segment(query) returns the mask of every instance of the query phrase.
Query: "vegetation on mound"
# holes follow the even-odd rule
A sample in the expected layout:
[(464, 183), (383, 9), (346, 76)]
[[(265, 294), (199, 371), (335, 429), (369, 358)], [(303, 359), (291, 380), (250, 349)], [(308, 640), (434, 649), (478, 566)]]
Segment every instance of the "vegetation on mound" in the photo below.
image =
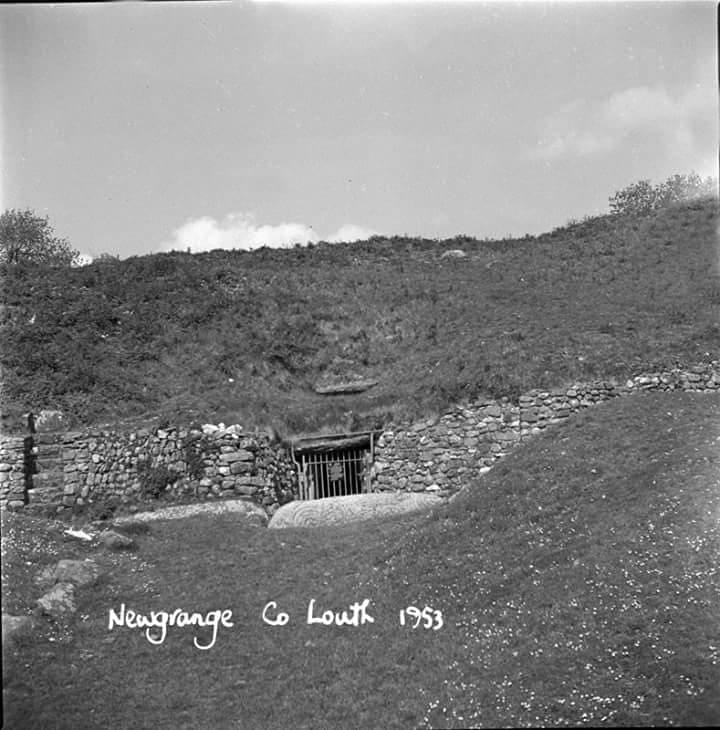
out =
[[(177, 252), (117, 260), (107, 257), (88, 266), (71, 269), (23, 263), (4, 267), (0, 339), (4, 428), (19, 428), (22, 412), (57, 407), (82, 424), (152, 417), (169, 423), (238, 422), (248, 427), (272, 425), (286, 433), (320, 428), (356, 430), (381, 426), (393, 418), (424, 415), (478, 394), (513, 397), (532, 387), (548, 387), (570, 381), (634, 373), (720, 357), (720, 273), (717, 262), (718, 200), (693, 200), (637, 212), (631, 195), (616, 204), (615, 214), (590, 218), (536, 237), (497, 241), (461, 237), (443, 241), (379, 236), (363, 242), (253, 251), (217, 251), (193, 255)], [(357, 378), (377, 380), (379, 384), (362, 394), (323, 396), (314, 393), (314, 385)], [(463, 247), (465, 258), (441, 257), (445, 251)]]
[[(720, 492), (717, 488), (720, 399), (716, 394), (639, 394), (590, 408), (513, 452), (447, 507), (425, 514), (322, 530), (265, 530), (223, 515), (155, 523), (146, 535), (137, 535), (138, 551), (133, 556), (105, 554), (105, 578), (80, 596), (79, 615), (70, 635), (60, 635), (48, 621), (3, 662), (6, 721), (28, 727), (130, 727), (194, 727), (321, 728), (348, 727), (480, 727), (719, 724), (720, 645), (718, 641), (720, 581)], [(38, 595), (31, 576), (60, 557), (83, 557), (93, 550), (85, 544), (65, 542), (55, 524), (8, 513), (2, 534), (13, 539), (3, 570), (3, 597), (12, 612), (25, 613)], [(206, 644), (210, 630), (171, 628), (162, 646), (151, 646), (141, 629), (108, 629), (108, 612), (123, 603), (137, 612), (233, 609), (234, 628), (221, 630), (211, 651), (194, 648), (193, 634)], [(340, 610), (368, 598), (374, 623), (354, 628), (308, 625), (305, 618), (311, 598), (319, 609)], [(399, 625), (399, 611), (410, 604), (442, 611), (445, 625), (438, 631)], [(262, 622), (263, 607), (272, 600), (292, 618), (285, 627)]]

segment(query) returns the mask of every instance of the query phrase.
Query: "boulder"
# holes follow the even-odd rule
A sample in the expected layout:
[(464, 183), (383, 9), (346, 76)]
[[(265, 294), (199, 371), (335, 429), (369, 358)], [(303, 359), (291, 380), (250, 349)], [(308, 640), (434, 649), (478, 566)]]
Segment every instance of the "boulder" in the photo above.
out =
[(99, 576), (100, 570), (97, 564), (92, 559), (87, 559), (83, 561), (77, 560), (64, 559), (59, 561), (56, 565), (46, 567), (35, 577), (35, 583), (41, 586), (51, 586), (58, 583), (69, 583), (79, 587), (93, 584)]
[(443, 499), (435, 495), (427, 493), (388, 492), (384, 493), (363, 494), (303, 501), (294, 501), (280, 507), (273, 515), (268, 525), (269, 528), (301, 527), (310, 527), (341, 524), (382, 517), (388, 515), (398, 515), (437, 506), (443, 503)]

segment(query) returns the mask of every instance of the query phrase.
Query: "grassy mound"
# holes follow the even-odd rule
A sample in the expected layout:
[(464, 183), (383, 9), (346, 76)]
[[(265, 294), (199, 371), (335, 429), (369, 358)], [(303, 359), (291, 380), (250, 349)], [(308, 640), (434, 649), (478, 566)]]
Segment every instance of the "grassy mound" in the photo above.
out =
[[(717, 724), (720, 720), (720, 577), (718, 570), (720, 551), (720, 397), (708, 393), (640, 394), (600, 405), (535, 438), (507, 457), (448, 506), (419, 515), (319, 530), (265, 530), (223, 515), (154, 524), (133, 555), (104, 555), (105, 580), (83, 594), (73, 635), (53, 637), (48, 623), (4, 662), (8, 727), (246, 727), (251, 728), (438, 727), (611, 724)], [(25, 574), (51, 561), (93, 551), (85, 545), (62, 544), (61, 533), (41, 521), (8, 514), (4, 534), (13, 538), (2, 578), (17, 589), (3, 596), (11, 613), (27, 610), (36, 596)], [(206, 644), (210, 629), (170, 628), (165, 643), (153, 647), (138, 629), (108, 629), (108, 610), (124, 603), (138, 612), (233, 609), (234, 628), (221, 628), (211, 651), (194, 648), (193, 635)], [(309, 600), (315, 599), (315, 615), (369, 599), (373, 622), (359, 627), (307, 625)], [(400, 623), (400, 610), (410, 605), (441, 611), (444, 625), (436, 630)], [(263, 623), (262, 609), (271, 600), (291, 617), (284, 627)]]
[[(642, 218), (599, 217), (519, 240), (483, 241), (462, 237), (444, 241), (377, 237), (364, 242), (248, 252), (169, 253), (98, 263), (72, 271), (18, 267), (4, 273), (0, 341), (3, 376), (2, 409), (6, 428), (17, 427), (24, 411), (58, 407), (83, 424), (135, 418), (185, 424), (194, 420), (268, 426), (292, 432), (324, 427), (332, 430), (380, 427), (394, 417), (415, 417), (436, 412), (465, 397), (515, 395), (534, 387), (549, 387), (567, 381), (613, 376), (720, 358), (720, 276), (717, 246), (718, 208), (715, 199), (675, 205)], [(313, 386), (359, 378), (379, 381), (366, 393), (326, 397), (315, 394)], [(464, 249), (466, 258), (441, 257), (446, 250)]]

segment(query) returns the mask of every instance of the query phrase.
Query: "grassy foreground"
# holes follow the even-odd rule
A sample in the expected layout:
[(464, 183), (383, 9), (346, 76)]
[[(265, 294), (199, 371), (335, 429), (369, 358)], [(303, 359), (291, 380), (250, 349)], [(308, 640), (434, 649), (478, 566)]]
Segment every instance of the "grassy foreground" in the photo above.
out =
[[(527, 443), (442, 509), (400, 520), (387, 520), (331, 529), (267, 531), (229, 516), (153, 523), (132, 554), (103, 554), (62, 538), (62, 524), (8, 514), (2, 534), (11, 542), (3, 564), (4, 611), (28, 613), (38, 593), (30, 581), (41, 567), (60, 558), (95, 553), (107, 572), (98, 586), (84, 590), (73, 627), (47, 624), (4, 658), (6, 728), (379, 728), (557, 725), (663, 725), (720, 724), (720, 398), (715, 394), (640, 394), (595, 407)], [(152, 646), (139, 629), (107, 629), (108, 611), (123, 603), (144, 614), (152, 610), (233, 610), (234, 628), (220, 628), (215, 647), (203, 652), (192, 646), (196, 628), (171, 628), (162, 646)], [(307, 625), (305, 614), (312, 598), (318, 613), (368, 599), (374, 623), (359, 627)], [(410, 604), (441, 611), (445, 624), (438, 630), (400, 624), (399, 611)], [(260, 614), (270, 600), (291, 617), (286, 626), (265, 625)], [(207, 643), (209, 628), (196, 634)]]

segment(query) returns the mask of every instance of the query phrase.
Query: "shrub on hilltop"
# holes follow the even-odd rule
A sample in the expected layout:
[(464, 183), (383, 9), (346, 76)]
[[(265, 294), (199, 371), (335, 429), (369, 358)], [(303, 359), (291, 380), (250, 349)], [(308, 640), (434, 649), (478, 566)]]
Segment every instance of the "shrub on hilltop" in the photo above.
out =
[(717, 181), (710, 177), (703, 179), (694, 171), (689, 174), (677, 174), (670, 177), (664, 182), (653, 186), (649, 180), (641, 180), (630, 185), (617, 192), (609, 198), (610, 212), (615, 215), (636, 216), (644, 216), (656, 210), (678, 203), (708, 196), (717, 196)]

